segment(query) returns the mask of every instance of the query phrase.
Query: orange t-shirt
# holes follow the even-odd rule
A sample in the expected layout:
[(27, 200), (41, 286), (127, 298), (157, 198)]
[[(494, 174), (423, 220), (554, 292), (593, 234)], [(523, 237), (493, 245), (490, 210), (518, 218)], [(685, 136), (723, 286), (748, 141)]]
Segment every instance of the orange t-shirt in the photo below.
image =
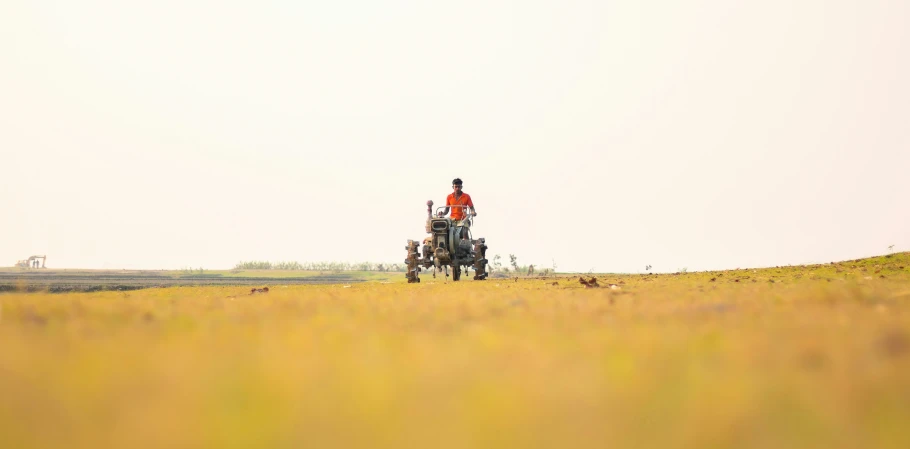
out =
[[(457, 205), (474, 207), (470, 195), (464, 193), (456, 200), (454, 193), (448, 195), (446, 202), (446, 206), (450, 206)], [(454, 220), (463, 220), (466, 214), (466, 207), (455, 207), (450, 209), (451, 213), (450, 218)]]

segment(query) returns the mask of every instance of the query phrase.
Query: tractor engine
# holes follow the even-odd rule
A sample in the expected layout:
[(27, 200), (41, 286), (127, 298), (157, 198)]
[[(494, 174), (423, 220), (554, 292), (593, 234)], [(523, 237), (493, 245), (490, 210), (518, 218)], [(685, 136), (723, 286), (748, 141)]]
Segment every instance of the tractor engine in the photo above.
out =
[(485, 239), (472, 240), (470, 229), (470, 222), (462, 226), (455, 226), (455, 222), (449, 218), (444, 217), (440, 211), (434, 218), (432, 214), (432, 201), (427, 201), (427, 218), (424, 230), (430, 235), (423, 239), (421, 246), (414, 240), (409, 240), (406, 248), (408, 255), (405, 261), (407, 265), (407, 277), (409, 283), (420, 282), (419, 273), (423, 269), (434, 268), (434, 278), (437, 271), (444, 271), (448, 278), (448, 267), (452, 268), (453, 280), (458, 281), (463, 270), (473, 269), (475, 271), (474, 280), (482, 280), (486, 278)]

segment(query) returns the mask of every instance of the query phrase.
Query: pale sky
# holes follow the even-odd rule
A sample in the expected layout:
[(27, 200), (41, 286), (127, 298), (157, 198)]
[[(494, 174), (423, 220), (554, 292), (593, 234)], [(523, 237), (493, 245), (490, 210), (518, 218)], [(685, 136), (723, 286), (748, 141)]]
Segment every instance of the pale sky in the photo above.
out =
[(835, 261), (910, 249), (910, 3), (904, 0), (592, 1), (226, 1), (159, 0), (154, 2), (1, 0), (0, 9), (0, 195), (0, 266), (36, 254), (47, 254), (49, 268), (228, 268), (243, 260), (402, 262), (406, 240), (424, 238), (425, 201), (444, 202), (454, 177), (461, 177), (479, 212), (473, 233), (488, 238), (489, 254), (568, 271), (641, 272), (648, 263), (657, 271), (700, 270)]

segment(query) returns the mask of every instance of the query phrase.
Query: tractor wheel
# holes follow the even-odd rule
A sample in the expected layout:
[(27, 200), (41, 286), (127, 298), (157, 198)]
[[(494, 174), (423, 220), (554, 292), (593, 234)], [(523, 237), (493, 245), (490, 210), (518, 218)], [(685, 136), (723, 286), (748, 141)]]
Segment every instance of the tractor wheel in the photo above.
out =
[(453, 281), (458, 281), (460, 280), (461, 272), (461, 268), (460, 266), (456, 264), (457, 265), (453, 265), (452, 275), (453, 277)]
[(488, 262), (485, 256), (486, 251), (488, 248), (483, 237), (473, 241), (474, 245), (474, 252), (475, 256), (473, 265), (475, 273), (473, 280), (485, 280), (488, 275), (486, 268)]
[(407, 253), (407, 257), (405, 261), (407, 267), (407, 271), (406, 275), (409, 283), (414, 283), (419, 282), (418, 267), (418, 252), (417, 254), (418, 242), (409, 239), (406, 247)]

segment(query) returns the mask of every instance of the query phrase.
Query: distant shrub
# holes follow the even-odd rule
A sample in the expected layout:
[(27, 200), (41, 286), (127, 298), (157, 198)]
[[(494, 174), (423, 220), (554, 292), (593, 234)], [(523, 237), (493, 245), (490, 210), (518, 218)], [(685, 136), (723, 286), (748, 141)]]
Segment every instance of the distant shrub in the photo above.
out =
[(311, 271), (329, 271), (333, 272), (344, 271), (369, 271), (392, 272), (402, 272), (406, 271), (406, 266), (402, 264), (365, 262), (355, 263), (333, 262), (310, 262), (302, 263), (294, 261), (278, 262), (274, 263), (266, 261), (244, 261), (236, 264), (233, 270), (288, 270)]
[(267, 261), (247, 261), (245, 262), (241, 262), (236, 265), (235, 269), (247, 270), (254, 269), (261, 269), (265, 270), (274, 269), (271, 263)]

